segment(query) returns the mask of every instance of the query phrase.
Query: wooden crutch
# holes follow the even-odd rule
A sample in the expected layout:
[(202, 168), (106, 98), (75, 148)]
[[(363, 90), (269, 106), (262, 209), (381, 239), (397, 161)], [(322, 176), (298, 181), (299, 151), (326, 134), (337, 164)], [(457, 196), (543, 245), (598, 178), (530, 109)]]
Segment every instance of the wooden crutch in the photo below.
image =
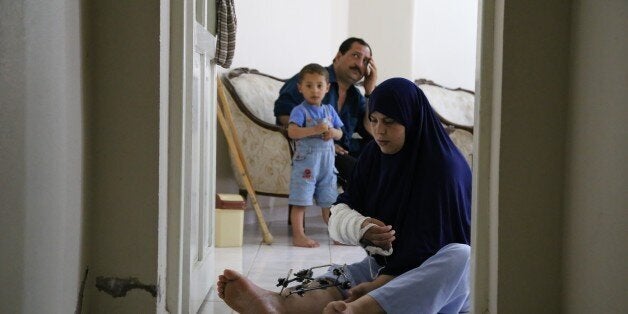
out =
[(251, 182), (246, 162), (242, 153), (240, 142), (234, 125), (232, 115), (224, 93), (224, 87), (219, 77), (218, 82), (218, 100), (219, 105), (217, 114), (219, 123), (220, 124), (226, 139), (230, 151), (233, 155), (238, 173), (241, 177), (252, 203), (260, 226), (262, 231), (263, 239), (263, 243), (272, 244), (273, 240), (273, 237), (268, 228), (264, 218)]

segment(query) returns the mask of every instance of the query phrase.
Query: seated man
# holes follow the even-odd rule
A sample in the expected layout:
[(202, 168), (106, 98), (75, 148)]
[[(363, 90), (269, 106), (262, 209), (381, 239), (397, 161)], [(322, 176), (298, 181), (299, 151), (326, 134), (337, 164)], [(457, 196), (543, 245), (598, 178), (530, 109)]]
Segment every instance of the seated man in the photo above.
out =
[[(376, 86), (377, 73), (370, 46), (363, 39), (351, 37), (347, 39), (341, 44), (332, 64), (327, 67), (329, 74), (330, 88), (322, 102), (329, 104), (335, 109), (344, 125), (342, 129), (343, 137), (335, 143), (336, 156), (335, 165), (338, 171), (338, 182), (346, 189), (350, 174), (360, 153), (362, 146), (372, 138), (368, 131), (368, 120), (365, 108), (366, 99), (354, 85), (364, 77), (364, 87), (367, 98)], [(290, 113), (293, 108), (303, 102), (304, 98), (298, 90), (298, 75), (295, 75), (284, 84), (275, 103), (274, 113), (277, 119), (277, 125), (288, 126)], [(362, 137), (361, 141), (352, 137), (356, 132)]]

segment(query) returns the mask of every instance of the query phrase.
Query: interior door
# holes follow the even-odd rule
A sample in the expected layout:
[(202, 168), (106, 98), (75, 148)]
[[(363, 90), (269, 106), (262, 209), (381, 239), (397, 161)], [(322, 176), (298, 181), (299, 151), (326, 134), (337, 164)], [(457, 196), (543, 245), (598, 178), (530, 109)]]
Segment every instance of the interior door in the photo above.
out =
[(189, 142), (185, 145), (187, 159), (184, 167), (186, 182), (189, 187), (186, 198), (189, 202), (184, 207), (190, 211), (190, 228), (184, 232), (189, 239), (189, 261), (190, 313), (196, 313), (207, 295), (215, 279), (214, 272), (214, 262), (213, 227), (215, 207), (215, 169), (216, 113), (215, 109), (216, 101), (215, 65), (212, 61), (215, 50), (215, 37), (208, 32), (205, 26), (195, 21), (194, 26), (193, 67), (193, 94), (192, 101), (189, 106), (189, 114), (185, 116), (189, 123), (187, 129)]
[[(216, 81), (215, 64), (212, 60), (215, 54), (216, 38), (207, 29), (207, 0), (185, 1), (170, 1), (169, 14), (170, 18), (169, 33), (170, 40), (169, 53), (169, 91), (167, 149), (167, 244), (165, 309), (161, 308), (158, 312), (179, 313), (197, 313), (215, 280), (214, 265), (215, 158), (216, 136)], [(214, 2), (211, 0), (211, 10), (215, 11)]]

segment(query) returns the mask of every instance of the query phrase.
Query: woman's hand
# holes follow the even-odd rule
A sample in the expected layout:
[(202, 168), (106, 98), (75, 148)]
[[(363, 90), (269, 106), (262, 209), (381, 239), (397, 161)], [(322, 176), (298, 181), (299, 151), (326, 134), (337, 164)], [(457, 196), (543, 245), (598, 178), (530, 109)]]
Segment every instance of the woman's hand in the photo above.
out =
[(360, 284), (359, 284), (349, 290), (347, 299), (343, 300), (346, 302), (352, 302), (365, 295), (376, 288), (373, 283), (374, 282), (365, 282)]
[(366, 282), (359, 284), (352, 288), (348, 292), (348, 297), (344, 302), (352, 302), (365, 295), (371, 291), (376, 289), (384, 285), (395, 278), (389, 275), (381, 275), (370, 282)]
[(374, 245), (383, 249), (383, 250), (387, 250), (392, 247), (392, 243), (395, 239), (395, 231), (393, 230), (391, 225), (386, 225), (381, 221), (377, 219), (373, 218), (368, 218), (363, 222), (361, 227), (363, 227), (370, 223), (376, 224), (374, 226), (370, 227), (364, 234), (362, 238), (368, 240)]

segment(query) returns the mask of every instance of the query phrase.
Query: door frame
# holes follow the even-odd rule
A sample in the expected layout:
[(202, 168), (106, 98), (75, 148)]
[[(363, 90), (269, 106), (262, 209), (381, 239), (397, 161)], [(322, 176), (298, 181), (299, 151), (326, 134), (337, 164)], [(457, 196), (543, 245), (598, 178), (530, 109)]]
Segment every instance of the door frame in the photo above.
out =
[(502, 49), (504, 29), (504, 1), (478, 1), (478, 19), (476, 57), (476, 92), (474, 114), (474, 140), (472, 206), (472, 226), (471, 287), (472, 313), (497, 313), (498, 285), (498, 222), (499, 169), (501, 125), (501, 96), (503, 53)]
[(184, 179), (183, 158), (184, 149), (183, 137), (185, 132), (183, 123), (184, 115), (183, 105), (191, 101), (191, 84), (186, 84), (185, 75), (192, 72), (192, 59), (187, 57), (191, 52), (186, 44), (193, 41), (193, 19), (185, 17), (190, 15), (192, 2), (183, 0), (162, 0), (161, 24), (168, 24), (161, 29), (169, 34), (165, 36), (162, 32), (162, 51), (167, 50), (161, 60), (162, 64), (167, 61), (167, 70), (159, 70), (166, 72), (160, 83), (167, 89), (166, 103), (160, 107), (163, 114), (160, 135), (160, 217), (166, 221), (159, 226), (164, 228), (159, 230), (160, 250), (159, 259), (165, 263), (159, 267), (159, 279), (160, 285), (157, 310), (161, 313), (181, 313), (188, 301), (183, 300), (183, 295), (188, 293), (183, 285), (183, 237), (185, 218), (182, 205), (185, 197), (181, 188)]

